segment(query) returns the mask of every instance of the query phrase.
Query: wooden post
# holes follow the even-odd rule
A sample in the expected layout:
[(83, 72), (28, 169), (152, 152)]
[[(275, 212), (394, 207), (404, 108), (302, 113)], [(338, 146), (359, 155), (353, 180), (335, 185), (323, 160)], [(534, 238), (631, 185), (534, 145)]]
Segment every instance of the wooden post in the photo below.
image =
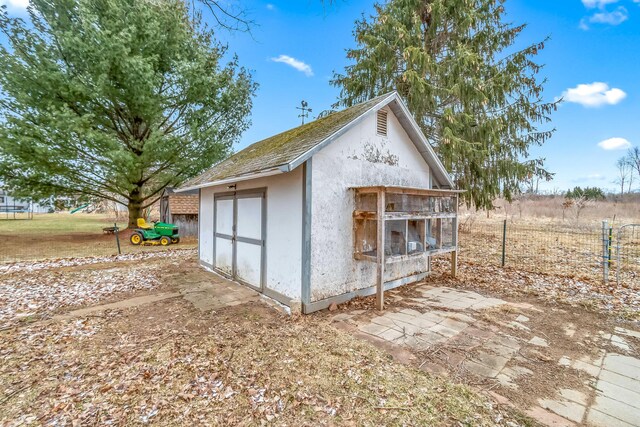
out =
[(458, 196), (456, 195), (454, 199), (454, 211), (456, 215), (452, 220), (452, 238), (453, 242), (454, 250), (451, 254), (451, 276), (455, 278), (457, 274), (458, 236)]
[(377, 194), (377, 249), (376, 253), (377, 257), (377, 273), (376, 296), (376, 310), (384, 310), (384, 284), (385, 262), (385, 219), (384, 221), (386, 207), (385, 194), (385, 189), (380, 189)]
[(457, 274), (457, 249), (452, 252), (451, 253), (451, 276), (455, 278)]

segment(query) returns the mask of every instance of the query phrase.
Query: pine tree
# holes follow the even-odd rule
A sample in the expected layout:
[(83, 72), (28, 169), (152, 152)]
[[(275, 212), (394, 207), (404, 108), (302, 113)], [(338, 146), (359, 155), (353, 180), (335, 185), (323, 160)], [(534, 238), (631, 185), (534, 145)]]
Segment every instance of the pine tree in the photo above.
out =
[(16, 196), (38, 198), (81, 195), (127, 203), (129, 210), (129, 226), (134, 225), (142, 210), (156, 201), (165, 187), (177, 185), (224, 158), (246, 128), (255, 86), (248, 72), (239, 67), (235, 58), (226, 65), (222, 63), (227, 48), (214, 41), (212, 32), (203, 28), (197, 18), (192, 18), (182, 0), (30, 0), (29, 23), (9, 17), (4, 6), (0, 10), (0, 29), (8, 40), (0, 48), (0, 179)]
[(513, 25), (505, 22), (504, 0), (391, 0), (385, 4), (376, 6), (376, 16), (357, 20), (354, 32), (357, 48), (347, 50), (347, 57), (354, 62), (346, 68), (344, 74), (335, 74), (331, 83), (341, 89), (338, 105), (349, 106), (395, 89), (405, 101), (428, 139), (436, 149), (445, 166), (452, 174), (457, 187), (466, 191), (462, 196), (466, 202), (480, 208), (490, 208), (494, 199), (501, 194), (509, 199), (520, 191), (520, 183), (535, 176), (548, 180), (553, 176), (544, 167), (544, 159), (529, 159), (529, 147), (543, 144), (552, 134), (553, 130), (541, 130), (537, 127), (548, 122), (556, 104), (543, 102), (542, 94), (545, 81), (537, 78), (541, 67), (532, 60), (544, 46), (546, 40), (518, 49), (514, 46), (525, 25)]

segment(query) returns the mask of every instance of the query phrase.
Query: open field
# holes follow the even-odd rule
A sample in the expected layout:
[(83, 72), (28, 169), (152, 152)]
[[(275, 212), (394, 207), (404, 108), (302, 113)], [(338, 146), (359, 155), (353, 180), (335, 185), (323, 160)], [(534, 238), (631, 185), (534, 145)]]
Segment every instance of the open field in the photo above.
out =
[[(114, 222), (113, 218), (107, 215), (77, 213), (72, 215), (67, 213), (58, 213), (54, 214), (35, 214), (32, 220), (0, 220), (0, 239), (3, 243), (0, 247), (0, 262), (10, 262), (26, 260), (37, 260), (53, 258), (58, 258), (114, 255), (118, 253), (117, 245), (115, 236), (104, 234), (101, 228), (113, 226)], [(120, 234), (120, 245), (122, 253), (135, 253), (143, 251), (155, 251), (168, 249), (160, 246), (151, 246), (143, 247), (131, 245), (128, 240), (130, 234), (125, 229), (128, 223), (120, 221), (117, 226), (123, 230)], [(184, 240), (178, 245), (170, 246), (171, 249), (195, 247), (195, 240)]]
[[(263, 425), (422, 425), (525, 426), (534, 424), (511, 407), (502, 407), (469, 387), (424, 372), (412, 366), (396, 362), (387, 353), (331, 325), (323, 316), (291, 318), (260, 301), (249, 301), (239, 305), (207, 311), (199, 310), (186, 296), (194, 287), (211, 286), (215, 276), (198, 269), (192, 251), (168, 257), (149, 257), (142, 265), (134, 260), (65, 267), (56, 265), (35, 271), (26, 265), (0, 274), (1, 287), (10, 286), (30, 294), (31, 307), (21, 307), (0, 297), (0, 304), (14, 308), (0, 312), (5, 327), (0, 332), (0, 425)], [(65, 314), (72, 308), (130, 298), (137, 295), (151, 296), (170, 295), (153, 303), (109, 309), (57, 319), (51, 316)], [(119, 282), (131, 275), (143, 286), (112, 289), (108, 274)], [(95, 292), (78, 293), (79, 282)], [(66, 290), (76, 297), (60, 301)], [(166, 274), (149, 276), (162, 268)], [(40, 279), (49, 281), (48, 286), (39, 286)]]
[[(0, 234), (33, 235), (46, 234), (44, 235), (71, 233), (102, 233), (102, 227), (114, 226), (115, 221), (112, 216), (104, 214), (95, 214), (77, 213), (73, 214), (65, 213), (54, 213), (50, 214), (34, 214), (32, 220), (22, 219), (18, 220), (4, 219), (0, 216)], [(124, 229), (128, 224), (124, 221), (120, 221), (117, 226)]]
[(570, 205), (564, 203), (568, 201), (562, 196), (540, 196), (536, 195), (522, 196), (510, 202), (500, 199), (495, 201), (495, 209), (489, 212), (483, 211), (463, 210), (464, 213), (471, 214), (489, 219), (507, 219), (511, 221), (534, 221), (538, 224), (562, 224), (574, 228), (587, 228), (600, 227), (602, 220), (607, 220), (610, 224), (617, 225), (633, 223), (640, 223), (640, 192), (622, 197), (612, 196), (605, 200), (597, 201), (587, 201), (579, 206), (574, 203)]

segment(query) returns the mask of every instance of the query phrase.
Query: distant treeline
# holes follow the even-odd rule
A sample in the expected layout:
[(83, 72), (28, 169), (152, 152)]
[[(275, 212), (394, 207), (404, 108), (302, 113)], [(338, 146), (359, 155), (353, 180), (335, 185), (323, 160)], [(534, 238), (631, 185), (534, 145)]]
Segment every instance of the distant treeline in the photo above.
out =
[(571, 190), (568, 190), (565, 194), (565, 198), (570, 199), (579, 199), (583, 198), (587, 200), (603, 200), (606, 198), (605, 193), (601, 188), (595, 187), (585, 187), (584, 189), (578, 186)]

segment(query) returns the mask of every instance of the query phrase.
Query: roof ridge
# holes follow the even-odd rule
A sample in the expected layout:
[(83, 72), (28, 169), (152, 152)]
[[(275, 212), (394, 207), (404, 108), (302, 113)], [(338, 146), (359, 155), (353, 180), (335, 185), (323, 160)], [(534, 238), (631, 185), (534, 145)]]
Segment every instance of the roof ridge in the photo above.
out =
[(300, 125), (286, 130), (279, 133), (255, 142), (249, 145), (243, 149), (234, 154), (234, 155), (249, 148), (254, 145), (289, 132), (306, 127), (313, 124), (326, 119), (335, 114), (340, 114), (346, 112), (351, 109), (356, 108), (369, 103), (377, 99), (382, 99), (386, 98), (397, 91), (392, 91), (385, 94), (377, 96), (345, 108), (341, 110), (333, 112), (323, 117), (315, 119), (305, 124)]
[(347, 126), (383, 100), (392, 96), (397, 92), (393, 91), (372, 98), (310, 122), (290, 129), (256, 142), (233, 154), (196, 177), (184, 183), (179, 189), (192, 188), (222, 180), (284, 166), (301, 157)]

